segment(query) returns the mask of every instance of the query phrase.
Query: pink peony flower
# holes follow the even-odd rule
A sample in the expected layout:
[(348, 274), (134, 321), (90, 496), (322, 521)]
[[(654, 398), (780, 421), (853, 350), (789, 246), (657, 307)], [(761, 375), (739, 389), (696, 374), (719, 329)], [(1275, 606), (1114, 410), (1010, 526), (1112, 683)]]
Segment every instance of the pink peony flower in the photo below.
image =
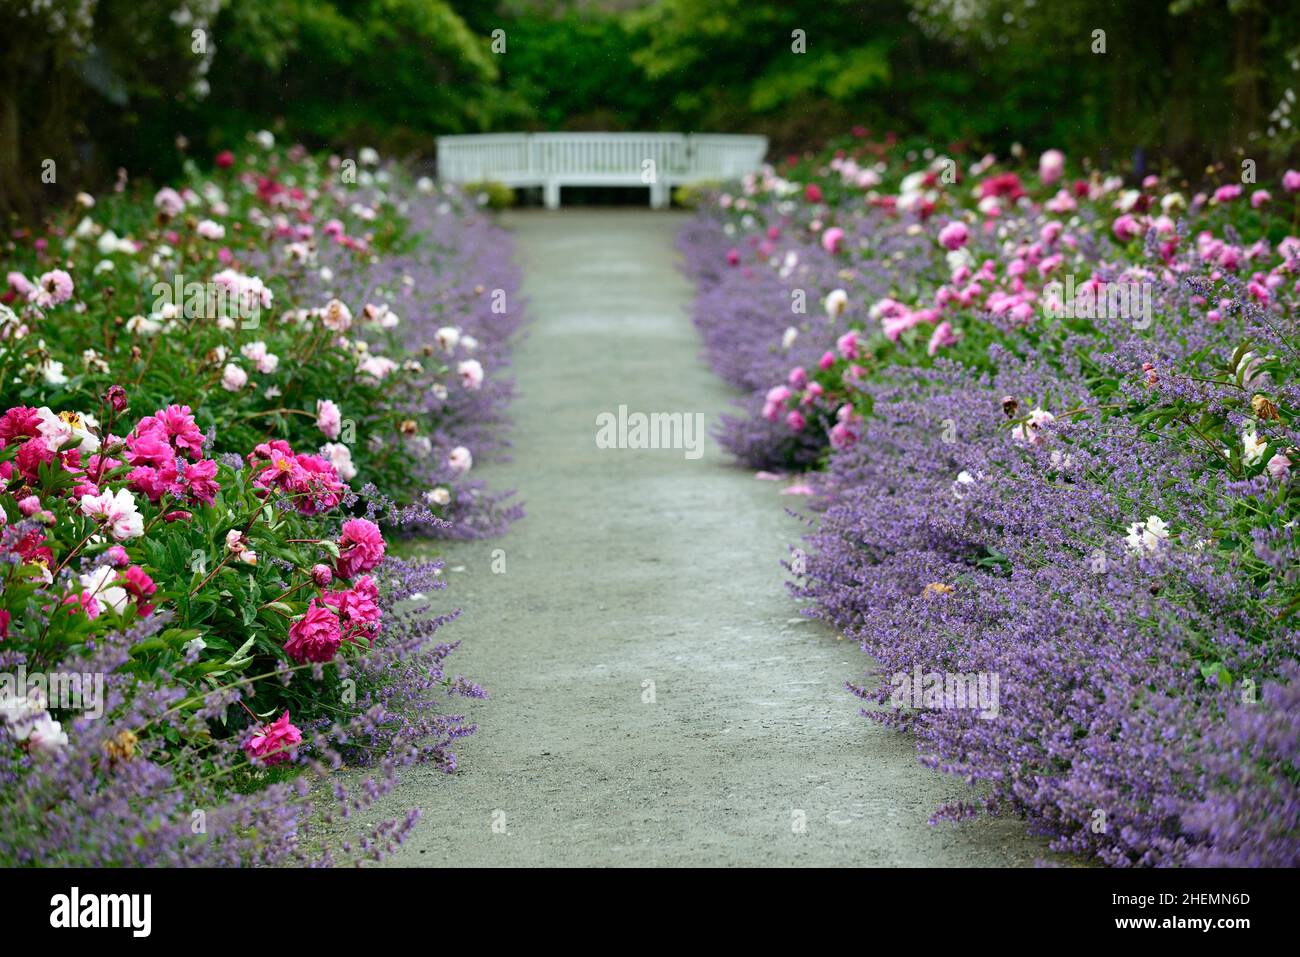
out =
[(58, 268), (41, 275), (36, 286), (29, 295), (30, 300), (40, 307), (45, 308), (60, 304), (70, 299), (73, 293), (74, 286), (70, 275), (65, 271)]
[(806, 421), (803, 415), (797, 410), (791, 410), (786, 417), (786, 424), (792, 431), (799, 432), (803, 430), (806, 425)]
[(331, 440), (337, 439), (340, 433), (342, 424), (340, 408), (331, 400), (317, 400), (317, 414), (316, 425), (327, 438)]
[(969, 232), (965, 224), (959, 221), (954, 221), (949, 223), (940, 230), (938, 240), (943, 247), (951, 251), (955, 251), (966, 245), (969, 240)]
[(339, 555), (335, 565), (336, 570), (340, 576), (350, 579), (355, 577), (358, 573), (369, 572), (381, 562), (385, 553), (385, 543), (379, 527), (369, 520), (357, 518), (343, 522), (339, 543)]
[(36, 437), (40, 435), (40, 429), (41, 417), (38, 409), (24, 406), (15, 406), (6, 411), (0, 418), (0, 440), (8, 441), (20, 437)]
[(1039, 163), (1039, 175), (1041, 182), (1045, 185), (1050, 185), (1058, 181), (1064, 173), (1065, 155), (1058, 149), (1049, 149), (1041, 155)]
[(130, 595), (136, 599), (139, 614), (143, 617), (149, 616), (155, 607), (146, 601), (157, 591), (157, 587), (149, 575), (140, 566), (130, 566), (124, 573), (125, 580), (123, 586)]
[(154, 205), (164, 217), (169, 218), (175, 217), (185, 210), (185, 202), (181, 195), (174, 189), (169, 187), (164, 187), (157, 192), (154, 198)]
[(472, 391), (478, 390), (481, 386), (484, 378), (484, 372), (479, 360), (469, 359), (459, 362), (457, 369), (463, 387)]
[(364, 637), (372, 643), (381, 630), (381, 612), (378, 602), (378, 589), (369, 575), (358, 578), (351, 588), (324, 593), (321, 601), (337, 610), (345, 639), (355, 641)]
[(292, 749), (303, 741), (301, 731), (290, 723), (290, 713), (286, 710), (282, 716), (274, 722), (258, 729), (242, 747), (251, 760), (268, 766), (278, 764), (290, 760)]
[(286, 653), (297, 662), (329, 662), (335, 657), (342, 640), (341, 624), (338, 615), (328, 608), (317, 604), (317, 599), (312, 599), (305, 614), (290, 627), (289, 636), (284, 646)]
[(448, 467), (454, 471), (460, 473), (468, 472), (472, 468), (473, 462), (473, 458), (469, 449), (463, 446), (457, 446), (450, 451), (447, 462)]
[(839, 227), (831, 227), (822, 234), (821, 241), (822, 246), (828, 253), (835, 254), (839, 252), (844, 239), (845, 234), (843, 229)]
[(1282, 179), (1282, 184), (1285, 191), (1292, 193), (1300, 191), (1300, 172), (1294, 169), (1290, 169), (1285, 172)]
[(1141, 235), (1141, 227), (1137, 219), (1132, 215), (1126, 213), (1116, 218), (1112, 226), (1113, 234), (1122, 242), (1127, 242)]
[(1286, 477), (1292, 464), (1290, 458), (1282, 452), (1279, 452), (1270, 458), (1266, 465), (1266, 468), (1269, 474), (1274, 480), (1281, 481)]
[(928, 343), (927, 351), (930, 356), (934, 356), (940, 348), (954, 345), (958, 340), (950, 322), (945, 320), (936, 327)]

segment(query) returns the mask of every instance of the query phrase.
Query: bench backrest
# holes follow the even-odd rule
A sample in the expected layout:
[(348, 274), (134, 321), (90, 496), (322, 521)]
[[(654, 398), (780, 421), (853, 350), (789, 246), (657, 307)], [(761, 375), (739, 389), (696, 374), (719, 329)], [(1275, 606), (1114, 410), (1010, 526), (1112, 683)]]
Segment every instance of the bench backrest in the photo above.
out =
[(529, 134), (487, 134), (438, 137), (438, 173), (443, 180), (457, 182), (534, 179), (540, 182), (552, 177), (615, 176), (640, 177), (652, 160), (657, 175), (681, 182), (732, 179), (759, 168), (767, 151), (767, 137), (718, 134), (642, 133), (537, 133)]

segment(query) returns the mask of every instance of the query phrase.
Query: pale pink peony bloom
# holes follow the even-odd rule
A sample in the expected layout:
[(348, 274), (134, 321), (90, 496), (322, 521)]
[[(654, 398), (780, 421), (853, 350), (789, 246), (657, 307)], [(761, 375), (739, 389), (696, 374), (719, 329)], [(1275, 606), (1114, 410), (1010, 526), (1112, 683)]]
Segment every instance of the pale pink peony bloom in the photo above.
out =
[(473, 462), (472, 455), (469, 449), (463, 446), (457, 446), (450, 451), (448, 458), (448, 466), (453, 470), (461, 473), (468, 472), (472, 467)]
[(248, 379), (247, 373), (237, 365), (232, 363), (226, 365), (223, 371), (221, 383), (224, 389), (231, 392), (238, 392), (246, 386)]
[(40, 276), (36, 286), (29, 292), (29, 299), (36, 305), (42, 308), (46, 308), (63, 303), (72, 297), (74, 286), (71, 277), (65, 270), (55, 269)]
[(1274, 480), (1281, 481), (1286, 477), (1292, 464), (1290, 458), (1282, 452), (1279, 452), (1270, 458), (1266, 465), (1266, 468), (1269, 474)]
[(935, 329), (930, 338), (927, 349), (929, 355), (934, 356), (941, 348), (950, 346), (959, 341), (949, 321), (943, 320)]
[(82, 495), (80, 501), (80, 510), (83, 515), (104, 522), (113, 538), (118, 541), (123, 541), (143, 535), (143, 518), (139, 512), (131, 492), (126, 489), (119, 489), (116, 494), (106, 491), (96, 496)]
[(338, 438), (342, 424), (340, 408), (331, 399), (317, 400), (317, 412), (316, 425), (325, 436), (332, 441)]
[(484, 378), (484, 372), (481, 363), (474, 359), (462, 360), (458, 365), (457, 370), (463, 387), (471, 391), (478, 390), (482, 385)]
[(1039, 161), (1039, 175), (1041, 182), (1045, 185), (1050, 185), (1058, 181), (1064, 173), (1065, 157), (1061, 151), (1056, 149), (1049, 149), (1042, 154)]

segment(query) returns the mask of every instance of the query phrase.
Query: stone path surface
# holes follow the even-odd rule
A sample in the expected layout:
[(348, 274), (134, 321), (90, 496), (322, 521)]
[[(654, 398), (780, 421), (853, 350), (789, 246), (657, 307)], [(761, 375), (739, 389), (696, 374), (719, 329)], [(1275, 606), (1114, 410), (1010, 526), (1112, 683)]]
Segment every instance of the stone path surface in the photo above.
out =
[[(446, 633), (464, 640), (452, 668), (486, 685), (492, 698), (466, 705), (480, 732), (457, 746), (462, 769), (456, 776), (418, 769), (371, 816), (422, 806), (429, 812), (391, 865), (1028, 865), (1052, 855), (1013, 820), (931, 826), (926, 820), (938, 805), (971, 794), (963, 783), (919, 766), (911, 740), (865, 721), (844, 682), (862, 676), (868, 661), (856, 646), (797, 616), (778, 561), (799, 531), (775, 485), (729, 465), (711, 440), (698, 460), (679, 450), (599, 449), (596, 416), (605, 411), (702, 412), (710, 427), (729, 402), (729, 390), (703, 366), (687, 311), (692, 290), (677, 270), (674, 237), (684, 220), (674, 213), (566, 210), (512, 213), (506, 221), (517, 237), (532, 325), (514, 360), (518, 387), (514, 461), (480, 470), (498, 487), (517, 487), (528, 515), (500, 540), (446, 546), (448, 601), (465, 611)], [(506, 562), (503, 575), (491, 571), (496, 549)]]

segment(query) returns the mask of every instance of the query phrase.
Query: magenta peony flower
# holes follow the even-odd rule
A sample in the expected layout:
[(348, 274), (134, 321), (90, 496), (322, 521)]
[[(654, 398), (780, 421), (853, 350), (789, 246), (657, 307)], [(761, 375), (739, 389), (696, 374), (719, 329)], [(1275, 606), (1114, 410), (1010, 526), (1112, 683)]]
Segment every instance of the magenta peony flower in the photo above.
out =
[(1290, 169), (1285, 172), (1282, 179), (1282, 184), (1285, 191), (1293, 193), (1300, 190), (1300, 172), (1294, 169)]
[(41, 420), (40, 413), (36, 408), (23, 406), (15, 406), (6, 411), (0, 418), (0, 440), (8, 441), (20, 437), (36, 437), (41, 434), (39, 428)]
[(140, 566), (130, 566), (124, 573), (125, 581), (122, 587), (136, 599), (139, 613), (143, 617), (149, 616), (155, 607), (145, 601), (157, 591), (157, 587), (149, 575)]
[(969, 232), (965, 224), (959, 221), (954, 221), (949, 223), (940, 230), (938, 237), (940, 244), (950, 251), (954, 251), (966, 245), (969, 240)]
[(317, 604), (317, 599), (312, 599), (304, 616), (290, 627), (289, 636), (284, 646), (286, 653), (297, 662), (328, 662), (336, 656), (342, 637), (339, 617), (330, 609)]
[(361, 573), (370, 571), (382, 561), (385, 553), (385, 543), (380, 530), (376, 524), (366, 519), (355, 518), (343, 523), (339, 542), (339, 554), (335, 568), (340, 576), (350, 579)]
[(282, 716), (274, 722), (258, 729), (242, 747), (251, 760), (268, 766), (288, 761), (291, 756), (292, 749), (303, 741), (301, 731), (290, 723), (290, 713), (286, 710)]
[(381, 612), (378, 602), (378, 589), (370, 576), (359, 577), (351, 588), (322, 594), (322, 602), (337, 609), (346, 640), (357, 641), (359, 636), (366, 638), (372, 643), (381, 630)]

